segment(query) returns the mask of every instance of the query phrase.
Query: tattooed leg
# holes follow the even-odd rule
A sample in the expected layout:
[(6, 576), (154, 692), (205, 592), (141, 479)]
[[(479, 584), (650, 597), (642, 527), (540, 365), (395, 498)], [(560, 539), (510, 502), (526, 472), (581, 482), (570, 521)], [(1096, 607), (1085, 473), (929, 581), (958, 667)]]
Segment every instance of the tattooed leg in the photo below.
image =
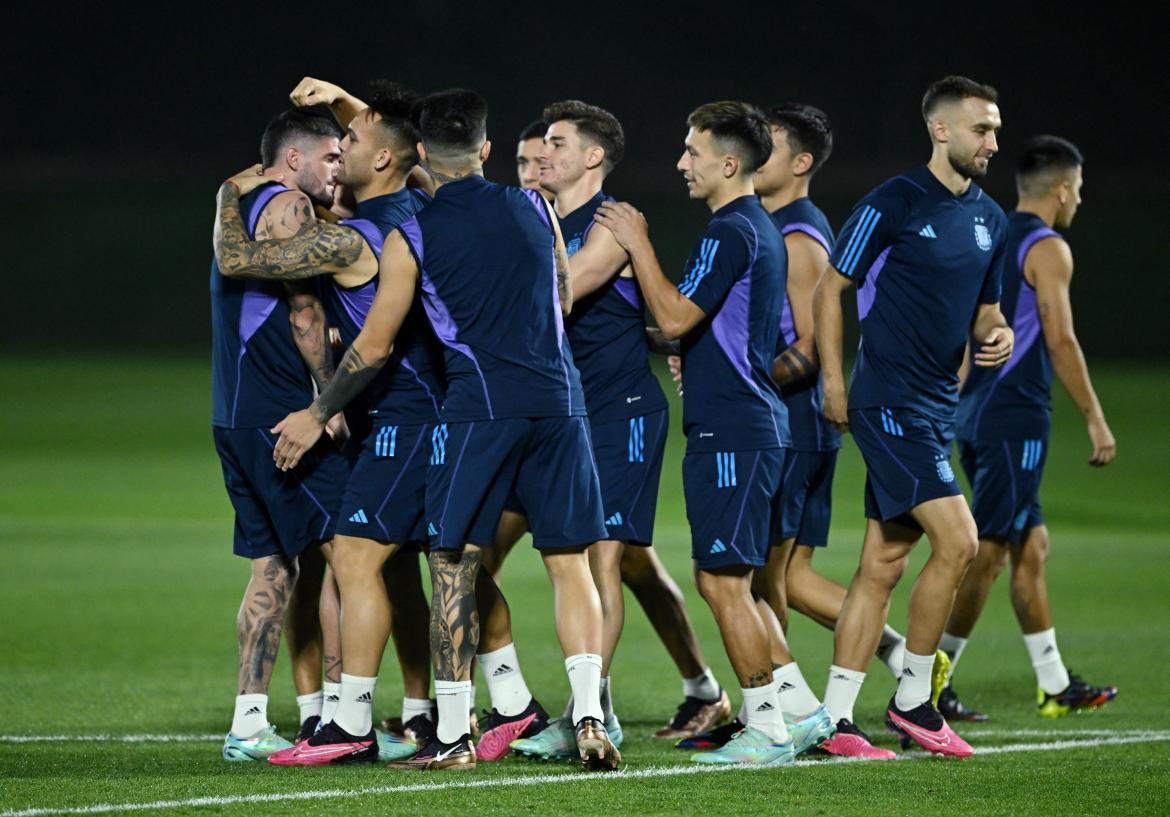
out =
[(752, 572), (750, 568), (729, 568), (712, 571), (695, 568), (698, 590), (711, 609), (718, 625), (728, 656), (742, 688), (764, 686), (772, 681), (772, 667), (767, 632), (750, 592)]
[(253, 560), (251, 576), (237, 618), (237, 632), (239, 653), (238, 694), (266, 693), (278, 652), (283, 621), (291, 593), (296, 582), (297, 572), (296, 560), (290, 562), (279, 554)]
[(284, 623), (286, 641), (291, 662), (295, 689), (298, 695), (315, 692), (321, 689), (321, 669), (324, 621), (319, 614), (319, 598), (321, 594), (326, 564), (324, 555), (319, 548), (309, 548), (298, 558), (298, 578), (290, 595)]
[(469, 681), (471, 666), (479, 642), (479, 620), (475, 587), (477, 574), (482, 563), (482, 551), (478, 546), (467, 544), (461, 552), (434, 550), (428, 556), (432, 585), (432, 597), (430, 623), (430, 640), (436, 680), (449, 681)]

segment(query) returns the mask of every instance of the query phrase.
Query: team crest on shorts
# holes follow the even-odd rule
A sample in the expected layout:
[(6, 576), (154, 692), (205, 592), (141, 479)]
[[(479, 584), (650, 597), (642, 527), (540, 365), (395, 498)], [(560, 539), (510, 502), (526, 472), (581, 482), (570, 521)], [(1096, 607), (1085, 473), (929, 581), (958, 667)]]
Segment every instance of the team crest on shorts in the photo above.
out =
[(946, 459), (941, 459), (936, 462), (936, 469), (941, 482), (948, 483), (955, 481), (955, 476), (950, 462)]
[(575, 237), (566, 244), (566, 253), (571, 256), (576, 253), (581, 247), (582, 243), (580, 237)]
[(984, 223), (982, 218), (976, 218), (974, 228), (976, 243), (980, 250), (985, 251), (989, 251), (992, 246), (992, 238), (990, 232)]

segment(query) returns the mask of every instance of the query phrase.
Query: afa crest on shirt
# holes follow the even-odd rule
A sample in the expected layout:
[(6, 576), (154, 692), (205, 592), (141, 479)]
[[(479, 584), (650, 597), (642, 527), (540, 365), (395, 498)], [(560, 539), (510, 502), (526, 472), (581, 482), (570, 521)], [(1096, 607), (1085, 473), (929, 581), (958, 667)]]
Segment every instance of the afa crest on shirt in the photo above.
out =
[(580, 237), (575, 237), (569, 241), (566, 246), (566, 251), (569, 256), (573, 255), (581, 248), (582, 242)]
[(984, 223), (982, 218), (975, 218), (974, 230), (976, 242), (980, 250), (985, 251), (989, 251), (992, 246), (992, 238), (990, 232)]
[(956, 479), (950, 462), (946, 459), (941, 459), (936, 461), (936, 467), (938, 475), (941, 481), (945, 483), (951, 483)]

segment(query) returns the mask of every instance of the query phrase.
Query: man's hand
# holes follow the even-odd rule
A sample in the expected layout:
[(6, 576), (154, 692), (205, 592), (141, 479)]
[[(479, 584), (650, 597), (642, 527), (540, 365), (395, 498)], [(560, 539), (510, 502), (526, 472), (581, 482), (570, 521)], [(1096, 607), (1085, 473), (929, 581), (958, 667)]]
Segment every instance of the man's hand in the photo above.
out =
[(289, 415), (272, 429), (272, 433), (280, 435), (274, 448), (273, 457), (277, 467), (284, 472), (295, 468), (305, 453), (311, 449), (320, 438), (324, 430), (325, 424), (316, 419), (310, 411), (306, 409)]
[(290, 93), (289, 98), (295, 107), (308, 107), (318, 105), (330, 105), (346, 94), (340, 86), (321, 80), (310, 77), (304, 77)]
[(983, 344), (974, 356), (974, 365), (989, 368), (997, 368), (1003, 365), (1010, 359), (1014, 344), (1014, 331), (1009, 327), (996, 327), (985, 337)]
[(648, 241), (648, 226), (641, 212), (628, 203), (622, 202), (603, 202), (594, 215), (595, 221), (610, 230), (619, 245), (629, 253), (635, 245)]
[(1116, 455), (1116, 443), (1113, 435), (1103, 416), (1089, 419), (1087, 429), (1094, 450), (1089, 464), (1095, 467), (1102, 467), (1110, 463)]
[(680, 355), (669, 355), (667, 358), (668, 366), (671, 373), (672, 379), (676, 384), (677, 392), (681, 398), (683, 395), (681, 361)]
[(849, 432), (849, 423), (847, 411), (847, 396), (843, 384), (826, 382), (823, 385), (823, 408), (822, 412), (826, 419), (838, 430), (842, 432)]
[(224, 183), (234, 185), (239, 192), (239, 196), (243, 197), (260, 185), (270, 182), (282, 182), (284, 178), (283, 173), (274, 168), (265, 170), (260, 164), (256, 164), (228, 178)]
[(350, 437), (350, 432), (343, 412), (338, 412), (326, 423), (325, 432), (332, 440), (336, 448), (340, 450), (344, 448)]

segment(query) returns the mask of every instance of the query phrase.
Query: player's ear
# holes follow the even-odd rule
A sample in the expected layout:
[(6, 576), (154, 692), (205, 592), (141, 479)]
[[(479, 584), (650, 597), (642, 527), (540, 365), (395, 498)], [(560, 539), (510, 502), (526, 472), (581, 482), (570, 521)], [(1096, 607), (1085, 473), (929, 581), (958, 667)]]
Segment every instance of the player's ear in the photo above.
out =
[(587, 152), (586, 159), (586, 165), (587, 169), (595, 169), (603, 164), (605, 155), (604, 150), (600, 145), (595, 145)]
[(479, 152), (479, 158), (481, 162), (486, 162), (490, 154), (491, 148), (491, 144), (490, 140), (485, 140), (485, 141)]
[(418, 154), (420, 162), (425, 162), (427, 158), (427, 153), (424, 145), (421, 141), (416, 144), (416, 150)]
[(724, 178), (728, 179), (732, 178), (738, 174), (740, 167), (740, 162), (737, 156), (731, 155), (726, 155), (723, 164), (723, 172)]
[(286, 163), (291, 170), (295, 171), (299, 171), (300, 167), (300, 152), (294, 147), (290, 147), (286, 150), (285, 159)]
[(813, 165), (813, 158), (811, 154), (806, 152), (798, 153), (794, 158), (792, 167), (794, 175), (799, 176), (807, 174)]
[(933, 140), (940, 143), (947, 143), (949, 135), (947, 123), (940, 118), (934, 118), (928, 122), (928, 130)]
[(375, 158), (374, 166), (376, 171), (382, 171), (391, 165), (393, 157), (390, 148), (382, 148), (378, 153)]

